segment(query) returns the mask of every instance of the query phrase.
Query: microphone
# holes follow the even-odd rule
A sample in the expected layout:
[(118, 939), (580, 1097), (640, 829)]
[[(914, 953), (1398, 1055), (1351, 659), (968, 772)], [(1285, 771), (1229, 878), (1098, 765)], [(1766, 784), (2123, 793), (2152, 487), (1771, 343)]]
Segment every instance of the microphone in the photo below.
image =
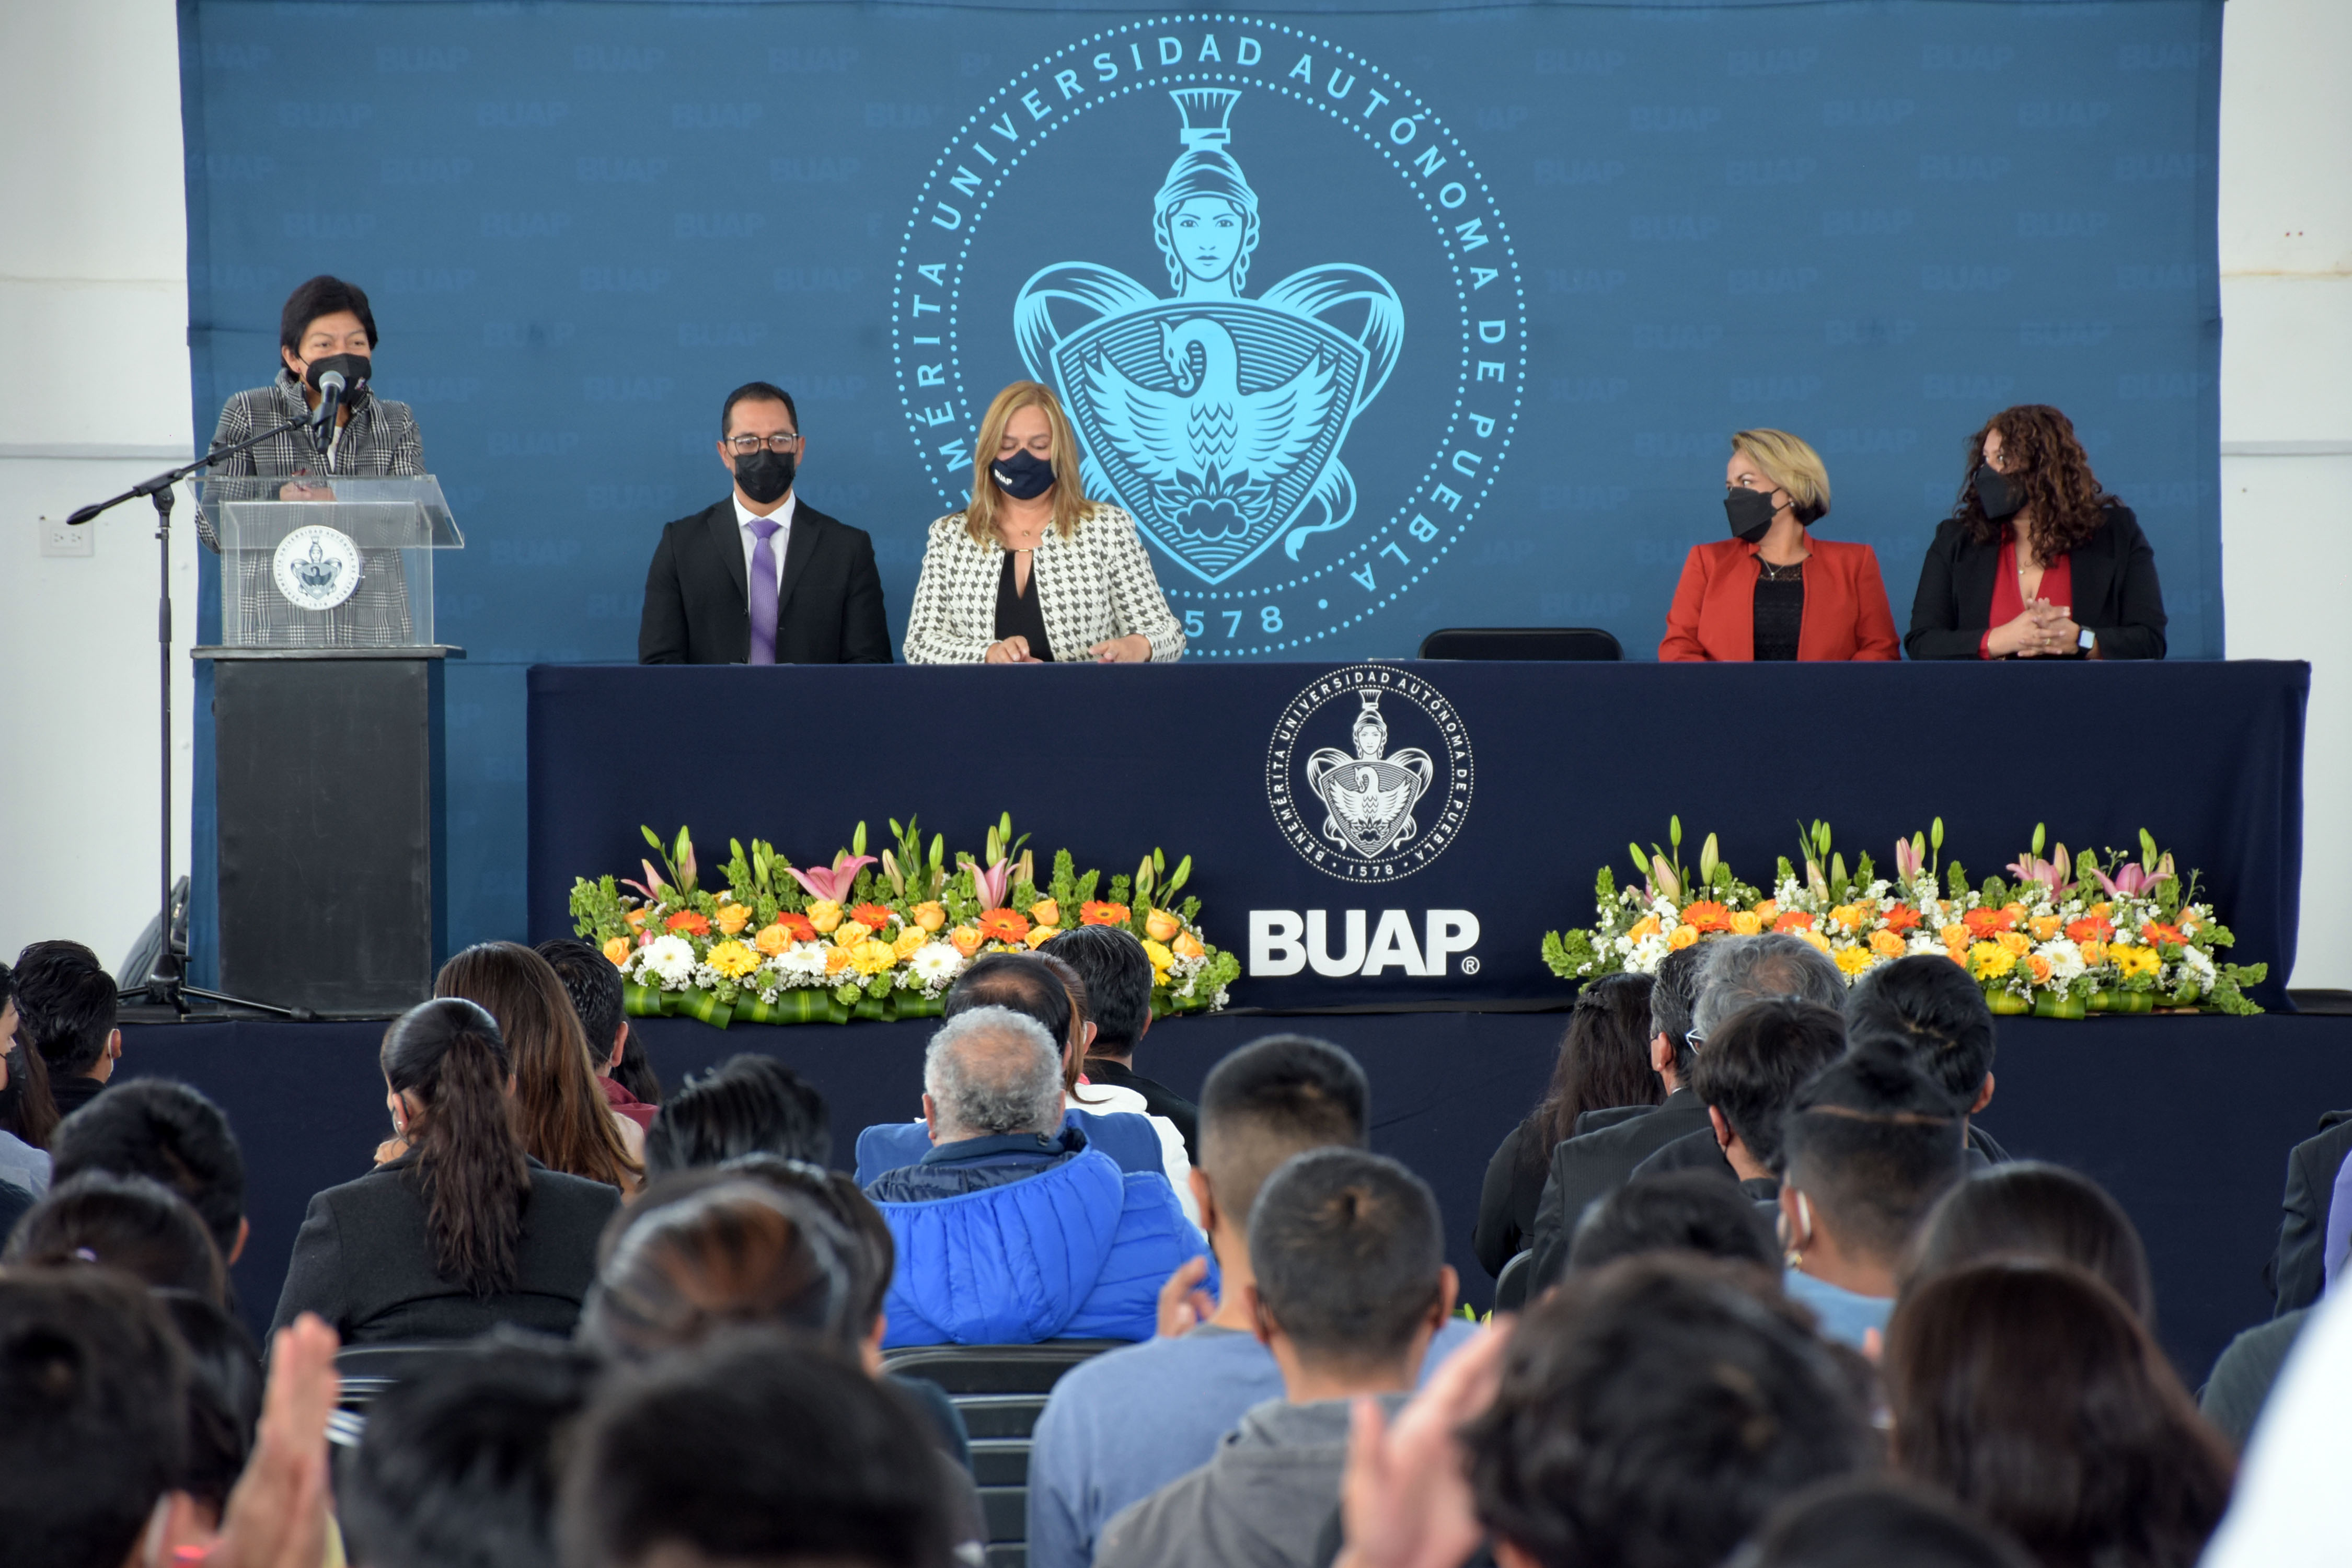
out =
[(341, 370), (323, 370), (317, 374), (316, 384), (321, 398), (310, 419), (316, 448), (324, 453), (331, 442), (337, 409), (345, 399), (347, 385), (346, 377)]

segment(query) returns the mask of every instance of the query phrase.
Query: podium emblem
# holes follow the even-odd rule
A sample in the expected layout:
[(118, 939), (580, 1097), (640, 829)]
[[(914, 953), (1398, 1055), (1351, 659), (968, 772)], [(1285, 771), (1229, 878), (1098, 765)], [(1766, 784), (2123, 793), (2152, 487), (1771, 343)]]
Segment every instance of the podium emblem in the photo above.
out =
[(350, 536), (325, 525), (308, 525), (292, 531), (277, 545), (272, 561), (272, 577), (281, 595), (299, 609), (322, 612), (345, 603), (357, 588), (361, 574), (361, 554)]
[(1389, 731), (1380, 709), (1381, 690), (1368, 688), (1358, 692), (1362, 707), (1352, 726), (1353, 755), (1326, 746), (1311, 754), (1304, 771), (1308, 787), (1328, 807), (1321, 832), (1325, 839), (1369, 858), (1409, 841), (1418, 830), (1412, 809), (1435, 780), (1435, 766), (1425, 749), (1404, 748), (1392, 758), (1384, 757)]
[[(1466, 817), (1475, 777), (1472, 753), (1464, 722), (1448, 700), (1427, 680), (1393, 666), (1359, 665), (1334, 671), (1309, 685), (1287, 704), (1276, 723), (1268, 755), (1267, 793), (1277, 826), (1297, 853), (1327, 874), (1352, 881), (1391, 880), (1421, 869), (1449, 847)], [(1312, 743), (1344, 739), (1347, 746)]]

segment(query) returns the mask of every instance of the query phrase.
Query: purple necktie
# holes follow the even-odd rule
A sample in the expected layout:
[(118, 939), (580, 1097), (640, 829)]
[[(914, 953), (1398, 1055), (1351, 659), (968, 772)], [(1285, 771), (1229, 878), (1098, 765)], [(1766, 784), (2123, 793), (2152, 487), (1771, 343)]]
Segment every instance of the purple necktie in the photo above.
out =
[(776, 561), (772, 546), (772, 537), (782, 525), (772, 519), (754, 519), (748, 523), (758, 538), (751, 558), (749, 604), (751, 625), (750, 664), (772, 665), (776, 662), (775, 652), (779, 594), (776, 572)]

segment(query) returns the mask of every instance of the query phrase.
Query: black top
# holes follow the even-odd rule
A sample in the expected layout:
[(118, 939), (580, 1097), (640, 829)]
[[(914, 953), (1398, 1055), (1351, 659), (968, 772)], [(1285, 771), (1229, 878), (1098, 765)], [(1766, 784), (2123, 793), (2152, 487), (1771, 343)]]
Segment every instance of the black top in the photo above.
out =
[[(748, 573), (732, 494), (704, 511), (667, 524), (649, 568), (640, 623), (640, 663), (746, 664), (751, 647)], [(893, 655), (870, 536), (795, 500), (778, 596), (775, 660), (786, 664), (891, 663)]]
[(1753, 658), (1757, 661), (1794, 661), (1798, 655), (1805, 595), (1801, 566), (1786, 576), (1775, 577), (1769, 572), (1759, 571), (1753, 599)]
[(1472, 1240), (1475, 1256), (1490, 1276), (1498, 1277), (1508, 1259), (1526, 1247), (1549, 1171), (1549, 1160), (1525, 1156), (1527, 1141), (1543, 1136), (1533, 1117), (1522, 1121), (1502, 1142), (1491, 1158), (1484, 1179)]
[(1015, 635), (1025, 638), (1032, 657), (1043, 661), (1054, 660), (1037, 595), (1034, 564), (1025, 595), (1015, 586), (1016, 552), (1006, 551), (1001, 575), (994, 624), (994, 635), (998, 641)]
[[(1085, 1059), (1084, 1071), (1090, 1083), (1132, 1089), (1145, 1099), (1147, 1114), (1167, 1117), (1184, 1141), (1190, 1163), (1199, 1164), (1197, 1105), (1156, 1081), (1138, 1074), (1129, 1067), (1109, 1058), (1090, 1056)], [(1084, 1108), (1083, 1095), (1079, 1105)]]
[(1535, 1252), (1529, 1297), (1560, 1278), (1575, 1227), (1591, 1202), (1624, 1184), (1633, 1167), (1666, 1143), (1710, 1125), (1706, 1108), (1687, 1087), (1679, 1088), (1652, 1112), (1566, 1140), (1552, 1150), (1549, 1171), (1528, 1236), (1528, 1248)]
[(2290, 1152), (2278, 1239), (2269, 1271), (2275, 1292), (2275, 1315), (2316, 1303), (2325, 1289), (2324, 1242), (2328, 1226), (2335, 1181), (2346, 1159), (2352, 1158), (2352, 1111), (2335, 1111), (2323, 1118), (2320, 1133), (2295, 1145)]
[(52, 1067), (50, 1076), (51, 1094), (60, 1119), (68, 1117), (93, 1100), (109, 1086), (106, 1082), (80, 1074), (64, 1073)]
[[(2095, 634), (2102, 659), (2162, 659), (2166, 655), (2166, 616), (2152, 552), (2130, 509), (2116, 502), (2105, 510), (2104, 525), (2069, 553), (2074, 622)], [(2000, 540), (1982, 545), (1970, 541), (1959, 518), (1942, 521), (1923, 562), (1905, 648), (1912, 659), (1975, 659), (1990, 621), (1990, 606), (2001, 547)]]

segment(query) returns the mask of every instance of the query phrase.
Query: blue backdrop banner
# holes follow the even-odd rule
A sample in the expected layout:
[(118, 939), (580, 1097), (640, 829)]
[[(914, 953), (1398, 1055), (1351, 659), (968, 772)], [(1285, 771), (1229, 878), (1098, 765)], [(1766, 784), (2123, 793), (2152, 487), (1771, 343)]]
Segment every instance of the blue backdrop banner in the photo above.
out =
[[(2050, 401), (2074, 416), (2102, 479), (2138, 511), (2163, 573), (2174, 657), (2220, 656), (2215, 174), (2220, 1), (1271, 7), (1243, 13), (853, 4), (321, 4), (181, 0), (194, 396), (201, 440), (226, 395), (274, 374), (278, 310), (296, 282), (331, 271), (372, 293), (382, 395), (411, 403), (468, 546), (441, 562), (437, 625), (469, 658), (449, 670), (451, 926), (460, 942), (523, 929), (523, 667), (631, 658), (646, 567), (661, 526), (728, 493), (715, 447), (721, 398), (745, 380), (775, 380), (800, 402), (806, 501), (873, 534), (895, 637), (902, 635), (927, 524), (969, 493), (972, 429), (999, 386), (1032, 375), (1061, 388), (1084, 438), (1089, 489), (1135, 514), (1196, 658), (1334, 660), (1408, 654), (1442, 625), (1596, 625), (1648, 658), (1687, 548), (1717, 536), (1727, 433), (1752, 425), (1793, 429), (1825, 455), (1836, 501), (1821, 531), (1875, 546), (1901, 623), (1925, 544), (1959, 488), (1966, 437), (2001, 405)], [(614, 765), (715, 765), (719, 748), (614, 714)], [(199, 783), (197, 858), (209, 873), (209, 784)]]

